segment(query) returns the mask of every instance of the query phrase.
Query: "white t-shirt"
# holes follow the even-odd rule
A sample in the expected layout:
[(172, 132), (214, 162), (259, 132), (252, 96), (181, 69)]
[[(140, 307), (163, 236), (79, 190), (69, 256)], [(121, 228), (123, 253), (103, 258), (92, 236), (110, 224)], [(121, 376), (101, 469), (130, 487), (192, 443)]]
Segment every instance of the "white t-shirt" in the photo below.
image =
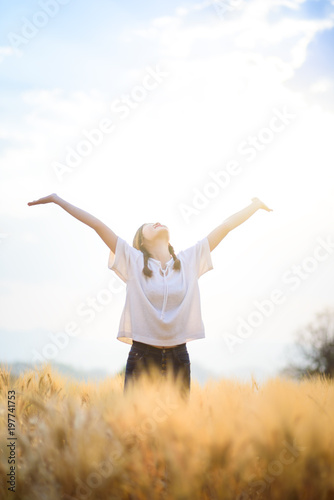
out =
[(115, 254), (111, 251), (109, 256), (108, 267), (116, 273), (126, 284), (126, 299), (120, 322), (117, 339), (131, 345), (133, 340), (157, 346), (168, 346), (181, 344), (193, 340), (205, 337), (204, 327), (201, 314), (198, 278), (205, 273), (213, 268), (211, 258), (209, 243), (207, 237), (198, 242), (193, 246), (176, 254), (181, 263), (181, 270), (173, 270), (173, 257), (167, 262), (165, 270), (162, 270), (160, 261), (152, 258), (148, 258), (148, 266), (153, 272), (152, 277), (146, 277), (143, 273), (144, 262), (143, 253), (131, 246), (118, 236)]

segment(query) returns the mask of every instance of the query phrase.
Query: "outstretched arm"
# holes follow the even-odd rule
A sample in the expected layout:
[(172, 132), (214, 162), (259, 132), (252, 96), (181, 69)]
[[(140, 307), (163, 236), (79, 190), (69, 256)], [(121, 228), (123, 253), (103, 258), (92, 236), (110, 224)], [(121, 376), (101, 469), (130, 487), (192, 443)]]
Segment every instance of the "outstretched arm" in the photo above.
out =
[(273, 209), (269, 209), (262, 201), (257, 198), (253, 198), (251, 204), (245, 208), (234, 214), (228, 218), (208, 235), (208, 239), (210, 247), (210, 251), (212, 251), (233, 228), (234, 229), (241, 224), (251, 217), (257, 210), (262, 209), (270, 212)]
[(28, 203), (29, 206), (40, 204), (53, 203), (57, 204), (71, 215), (77, 219), (90, 227), (94, 229), (101, 238), (112, 251), (114, 253), (115, 253), (116, 246), (118, 236), (107, 226), (101, 221), (92, 215), (85, 211), (73, 205), (59, 197), (55, 192), (53, 194)]

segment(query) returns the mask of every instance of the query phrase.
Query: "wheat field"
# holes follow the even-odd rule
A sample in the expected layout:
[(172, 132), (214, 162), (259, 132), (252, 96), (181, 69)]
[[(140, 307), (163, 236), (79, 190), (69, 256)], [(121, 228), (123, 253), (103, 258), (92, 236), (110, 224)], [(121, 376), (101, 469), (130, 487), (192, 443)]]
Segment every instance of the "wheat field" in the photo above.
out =
[[(0, 499), (91, 500), (163, 500), (245, 500), (249, 499), (326, 500), (334, 499), (334, 382), (321, 377), (298, 382), (282, 378), (273, 378), (262, 384), (223, 379), (208, 381), (203, 388), (193, 380), (189, 400), (183, 400), (172, 381), (159, 382), (144, 378), (127, 394), (123, 394), (123, 374), (108, 378), (98, 383), (77, 383), (60, 375), (47, 365), (16, 378), (3, 366), (0, 373), (0, 416), (1, 420), (0, 453)], [(9, 391), (15, 391), (15, 476), (15, 491), (10, 490), (10, 451), (8, 435), (8, 414), (14, 416), (8, 405)]]

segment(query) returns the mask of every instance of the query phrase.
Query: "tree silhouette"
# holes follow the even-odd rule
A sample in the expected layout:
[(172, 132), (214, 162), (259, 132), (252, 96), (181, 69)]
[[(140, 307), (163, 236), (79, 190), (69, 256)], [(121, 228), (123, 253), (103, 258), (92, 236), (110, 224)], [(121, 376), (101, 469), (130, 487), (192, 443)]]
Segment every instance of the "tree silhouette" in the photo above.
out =
[(297, 332), (297, 338), (295, 346), (296, 352), (301, 362), (292, 361), (282, 370), (281, 374), (299, 378), (306, 376), (313, 376), (318, 374), (322, 374), (334, 379), (334, 310), (326, 308), (323, 312), (317, 313), (314, 320)]

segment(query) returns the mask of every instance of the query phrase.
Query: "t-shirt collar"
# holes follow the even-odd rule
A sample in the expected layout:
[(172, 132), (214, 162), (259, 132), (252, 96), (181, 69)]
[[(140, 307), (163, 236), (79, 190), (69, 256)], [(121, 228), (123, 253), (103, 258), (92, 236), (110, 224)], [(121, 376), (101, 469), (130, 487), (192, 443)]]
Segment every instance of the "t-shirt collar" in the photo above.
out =
[[(161, 262), (158, 260), (151, 257), (149, 257), (149, 259), (156, 263), (157, 263), (157, 265), (161, 266)], [(174, 260), (172, 256), (169, 261), (166, 262), (166, 267)]]

